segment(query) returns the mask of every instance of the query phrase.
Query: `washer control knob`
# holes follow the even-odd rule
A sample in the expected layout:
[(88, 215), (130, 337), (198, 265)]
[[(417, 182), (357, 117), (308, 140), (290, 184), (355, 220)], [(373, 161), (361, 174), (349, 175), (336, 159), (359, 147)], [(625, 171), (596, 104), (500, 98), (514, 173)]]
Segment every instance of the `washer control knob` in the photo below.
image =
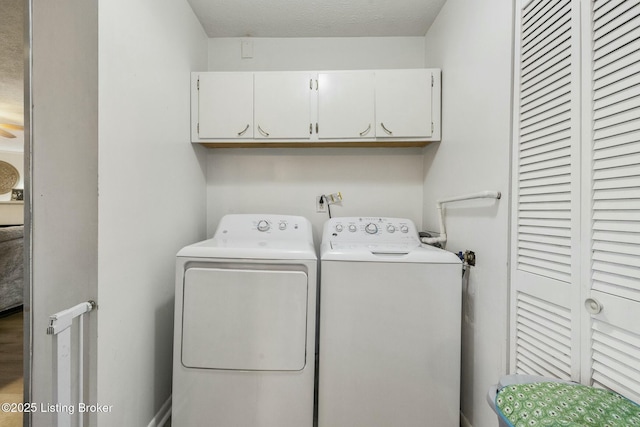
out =
[(342, 232), (344, 228), (342, 224), (338, 224), (335, 226), (335, 230), (338, 232)]
[(257, 225), (257, 227), (258, 231), (265, 232), (269, 230), (270, 228), (270, 224), (265, 220), (260, 220)]
[(282, 230), (286, 230), (287, 226), (287, 223), (285, 222), (280, 222), (279, 225), (279, 229)]
[(376, 234), (378, 230), (378, 226), (372, 223), (370, 223), (365, 226), (365, 231), (369, 234)]
[(396, 227), (395, 226), (390, 224), (390, 225), (387, 226), (387, 231), (390, 233), (394, 233), (396, 231)]
[(409, 227), (405, 225), (403, 225), (400, 227), (400, 231), (403, 233), (408, 233), (409, 229)]
[(350, 224), (348, 228), (350, 232), (356, 232), (357, 230), (357, 229), (356, 225), (352, 224)]

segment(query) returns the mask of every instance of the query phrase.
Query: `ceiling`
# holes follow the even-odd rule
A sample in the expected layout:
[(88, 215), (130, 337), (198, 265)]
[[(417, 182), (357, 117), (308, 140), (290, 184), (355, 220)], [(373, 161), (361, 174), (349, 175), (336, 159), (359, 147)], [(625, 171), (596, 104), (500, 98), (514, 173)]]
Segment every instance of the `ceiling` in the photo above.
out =
[[(23, 125), (24, 118), (23, 99), (23, 63), (24, 59), (23, 22), (23, 0), (1, 0), (0, 5), (0, 123)], [(9, 131), (17, 137), (12, 139), (0, 137), (0, 151), (23, 151), (24, 135), (23, 131), (11, 130)]]
[(362, 37), (385, 36), (424, 36), (446, 0), (188, 0), (209, 37)]

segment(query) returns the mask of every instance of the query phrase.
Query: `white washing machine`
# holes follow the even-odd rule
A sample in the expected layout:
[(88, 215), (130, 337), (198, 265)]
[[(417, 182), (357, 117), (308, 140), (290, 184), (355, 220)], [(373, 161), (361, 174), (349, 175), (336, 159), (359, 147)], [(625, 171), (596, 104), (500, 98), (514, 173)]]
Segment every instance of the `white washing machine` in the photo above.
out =
[(421, 246), (416, 228), (411, 220), (394, 218), (342, 218), (330, 219), (324, 227), (321, 251), (318, 427), (419, 427), (459, 427), (461, 317), (461, 262), (456, 255), (436, 248)]
[(175, 301), (175, 321), (172, 425), (178, 427), (210, 426), (225, 427), (313, 427), (317, 269), (317, 260), (310, 222), (303, 217), (276, 215), (227, 215), (221, 220), (213, 238), (184, 248), (177, 255), (177, 271)]

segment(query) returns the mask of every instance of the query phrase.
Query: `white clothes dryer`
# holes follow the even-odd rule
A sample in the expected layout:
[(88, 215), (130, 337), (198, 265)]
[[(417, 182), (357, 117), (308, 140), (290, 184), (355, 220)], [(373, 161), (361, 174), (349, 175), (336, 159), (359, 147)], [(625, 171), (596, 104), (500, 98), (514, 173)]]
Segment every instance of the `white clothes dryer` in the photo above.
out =
[(230, 427), (313, 427), (317, 269), (317, 258), (313, 243), (311, 224), (303, 217), (278, 215), (228, 215), (223, 217), (213, 238), (184, 248), (177, 255), (175, 304), (172, 425), (179, 427), (205, 426)]
[(461, 316), (461, 262), (456, 255), (436, 248), (421, 246), (415, 225), (407, 218), (332, 218), (325, 223), (320, 254), (321, 264), (319, 346), (318, 427), (387, 427), (391, 426), (414, 427), (420, 426), (459, 427)]

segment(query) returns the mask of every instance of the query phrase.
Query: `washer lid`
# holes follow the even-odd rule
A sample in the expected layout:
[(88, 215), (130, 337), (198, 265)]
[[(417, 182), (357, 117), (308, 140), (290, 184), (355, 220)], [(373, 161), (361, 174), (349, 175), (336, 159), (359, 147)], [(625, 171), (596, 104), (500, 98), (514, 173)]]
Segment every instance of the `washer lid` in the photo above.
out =
[(461, 262), (457, 256), (452, 253), (421, 244), (417, 230), (414, 224), (410, 219), (400, 218), (374, 217), (335, 217), (325, 223), (321, 248), (321, 260), (330, 260), (384, 262), (453, 263), (457, 264)]
[(461, 263), (460, 259), (453, 253), (427, 245), (417, 246), (387, 245), (375, 245), (356, 243), (333, 244), (324, 242), (321, 247), (321, 251), (320, 259), (323, 261), (346, 261), (377, 262), (420, 263), (457, 264)]

